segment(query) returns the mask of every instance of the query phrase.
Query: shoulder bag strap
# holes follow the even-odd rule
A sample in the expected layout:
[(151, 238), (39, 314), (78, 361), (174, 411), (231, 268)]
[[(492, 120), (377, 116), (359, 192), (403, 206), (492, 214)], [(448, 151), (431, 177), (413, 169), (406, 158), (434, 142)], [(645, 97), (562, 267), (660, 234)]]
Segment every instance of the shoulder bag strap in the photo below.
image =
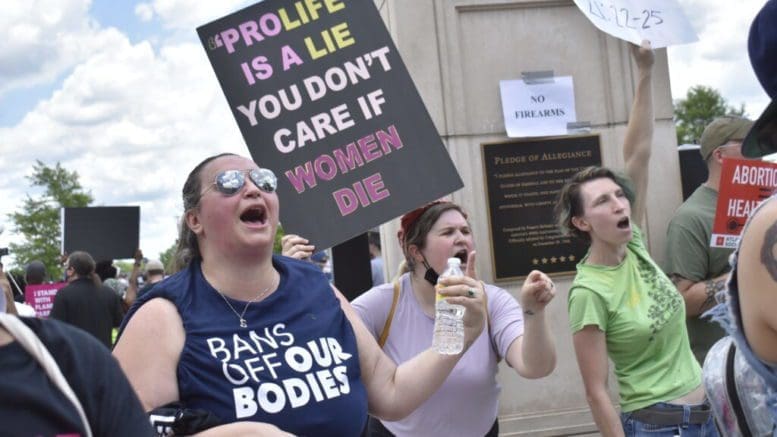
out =
[(386, 342), (388, 337), (394, 313), (398, 302), (400, 292), (399, 277), (393, 281), (393, 297), (391, 306), (386, 320), (382, 331), (378, 341), (379, 347), (382, 349)]
[(726, 392), (737, 421), (738, 427), (743, 437), (751, 437), (752, 435), (743, 410), (742, 405), (737, 392), (735, 377), (735, 362), (736, 346), (734, 342), (732, 341), (727, 354), (725, 374), (726, 376)]

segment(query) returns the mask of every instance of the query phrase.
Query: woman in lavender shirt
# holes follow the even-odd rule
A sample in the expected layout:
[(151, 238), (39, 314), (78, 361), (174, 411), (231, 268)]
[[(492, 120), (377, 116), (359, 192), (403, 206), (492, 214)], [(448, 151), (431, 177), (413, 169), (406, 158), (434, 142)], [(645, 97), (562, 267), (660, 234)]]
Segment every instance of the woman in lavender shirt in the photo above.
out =
[(554, 370), (556, 359), (554, 344), (546, 318), (544, 308), (556, 293), (551, 280), (542, 272), (534, 271), (529, 274), (518, 296), (520, 304), (505, 290), (476, 280), (474, 272), (475, 260), (474, 241), (466, 215), (458, 205), (450, 202), (436, 202), (410, 212), (402, 217), (399, 241), (405, 256), (406, 267), (397, 281), (399, 294), (385, 339), (380, 338), (387, 324), (394, 294), (394, 284), (390, 283), (375, 287), (353, 301), (353, 306), (376, 339), (385, 341), (382, 349), (398, 364), (409, 360), (431, 346), (435, 311), (435, 277), (445, 269), (447, 258), (459, 257), (473, 291), (472, 298), (486, 306), (488, 325), (453, 370), (440, 389), (409, 416), (399, 421), (380, 421), (371, 417), (368, 426), (368, 436), (430, 436), (437, 435), (496, 436), (498, 432), (497, 412), (500, 388), (496, 381), (497, 365), (502, 358), (520, 375), (527, 378), (545, 377)]

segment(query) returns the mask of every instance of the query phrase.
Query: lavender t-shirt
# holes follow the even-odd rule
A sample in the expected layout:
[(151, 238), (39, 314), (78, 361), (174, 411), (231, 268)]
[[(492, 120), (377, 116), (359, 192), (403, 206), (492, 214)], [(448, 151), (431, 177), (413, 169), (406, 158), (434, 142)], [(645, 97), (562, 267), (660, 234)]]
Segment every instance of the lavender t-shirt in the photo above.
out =
[[(523, 322), (522, 311), (517, 301), (505, 290), (486, 283), (491, 339), (486, 328), (459, 362), (439, 390), (411, 414), (402, 420), (393, 422), (381, 421), (396, 436), (462, 435), (473, 436), (485, 435), (492, 426), (498, 411), (498, 398), (501, 390), (496, 380), (498, 357), (504, 357), (513, 341), (523, 334)], [(400, 276), (400, 294), (384, 350), (398, 365), (405, 362), (431, 347), (434, 322), (434, 318), (424, 314), (414, 295), (409, 274)], [(371, 289), (351, 303), (376, 339), (380, 336), (390, 309), (393, 296), (393, 283), (387, 283)]]

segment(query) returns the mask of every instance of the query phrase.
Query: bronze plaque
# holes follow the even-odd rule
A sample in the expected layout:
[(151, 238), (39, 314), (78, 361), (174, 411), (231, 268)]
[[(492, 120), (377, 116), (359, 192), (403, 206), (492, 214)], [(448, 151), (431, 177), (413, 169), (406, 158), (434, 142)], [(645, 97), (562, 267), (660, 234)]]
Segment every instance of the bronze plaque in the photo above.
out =
[(482, 152), (492, 246), (492, 260), (496, 280), (509, 280), (526, 276), (534, 268), (549, 274), (575, 273), (575, 266), (587, 250), (587, 244), (570, 237), (563, 237), (556, 227), (553, 210), (558, 194), (565, 181), (585, 167), (602, 164), (599, 135), (571, 136), (518, 139), (500, 143), (482, 144)]

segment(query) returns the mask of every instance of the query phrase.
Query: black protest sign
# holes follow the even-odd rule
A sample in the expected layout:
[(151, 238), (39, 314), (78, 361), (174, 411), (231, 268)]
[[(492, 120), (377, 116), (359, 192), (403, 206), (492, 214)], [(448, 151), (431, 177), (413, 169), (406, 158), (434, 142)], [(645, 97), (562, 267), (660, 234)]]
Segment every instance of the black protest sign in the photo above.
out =
[(289, 1), (285, 0), (266, 0), (198, 28), (198, 33), (253, 159), (261, 166), (274, 170), (279, 178), (278, 194), (281, 200), (281, 220), (286, 231), (303, 235), (319, 248), (329, 247), (368, 230), (424, 203), (441, 197), (462, 187), (462, 182), (372, 1), (322, 0)]
[(559, 192), (566, 180), (585, 167), (602, 164), (599, 136), (588, 136), (541, 138), (482, 145), (482, 149), (486, 184), (493, 263), (497, 280), (513, 279), (525, 276), (534, 268), (550, 274), (572, 273), (587, 249), (586, 244), (571, 237), (561, 236), (554, 219), (553, 208)]
[(122, 206), (120, 207), (93, 207), (63, 208), (62, 226), (63, 232), (62, 240), (64, 252), (69, 254), (78, 251), (88, 252), (95, 260), (122, 259), (133, 258), (135, 253), (139, 246), (140, 210), (139, 206)]

